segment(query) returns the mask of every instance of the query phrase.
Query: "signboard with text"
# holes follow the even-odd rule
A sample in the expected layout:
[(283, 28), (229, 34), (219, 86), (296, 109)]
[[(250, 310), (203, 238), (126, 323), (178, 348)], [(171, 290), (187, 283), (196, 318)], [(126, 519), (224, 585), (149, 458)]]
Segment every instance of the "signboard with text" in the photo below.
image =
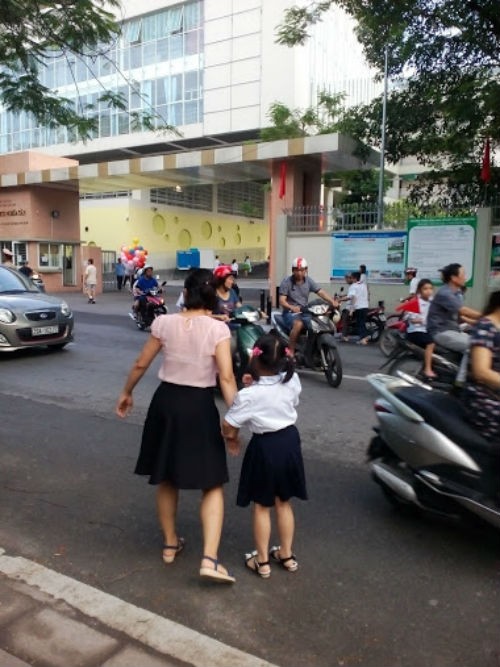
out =
[(474, 215), (469, 217), (451, 218), (408, 219), (408, 242), (407, 265), (417, 267), (419, 278), (428, 278), (437, 284), (441, 284), (440, 270), (443, 266), (453, 263), (460, 263), (464, 268), (468, 279), (467, 286), (473, 286), (473, 275), (475, 240), (477, 219)]
[(332, 233), (332, 262), (331, 279), (342, 279), (347, 272), (358, 271), (360, 264), (366, 264), (369, 282), (392, 283), (399, 283), (403, 281), (405, 264), (407, 233), (398, 231), (390, 232), (366, 232)]

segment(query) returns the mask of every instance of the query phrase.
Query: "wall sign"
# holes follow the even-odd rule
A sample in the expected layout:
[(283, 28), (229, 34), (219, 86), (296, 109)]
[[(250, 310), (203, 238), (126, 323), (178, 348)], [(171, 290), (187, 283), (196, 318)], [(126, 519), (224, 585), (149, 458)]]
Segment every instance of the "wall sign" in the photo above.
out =
[(402, 283), (404, 278), (407, 232), (382, 232), (332, 233), (332, 262), (331, 279), (342, 279), (347, 272), (358, 271), (360, 264), (366, 264), (369, 282), (386, 283)]
[(467, 286), (472, 286), (476, 227), (477, 220), (475, 216), (459, 218), (444, 218), (408, 219), (408, 244), (407, 265), (418, 268), (418, 277), (431, 279), (435, 284), (441, 284), (440, 268), (453, 262), (463, 265), (468, 279)]

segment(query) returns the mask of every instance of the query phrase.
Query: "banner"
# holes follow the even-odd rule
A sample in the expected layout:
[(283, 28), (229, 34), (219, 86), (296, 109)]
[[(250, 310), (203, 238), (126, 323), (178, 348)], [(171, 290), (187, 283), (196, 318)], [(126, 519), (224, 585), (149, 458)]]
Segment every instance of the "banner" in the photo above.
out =
[(379, 232), (332, 233), (332, 264), (331, 279), (342, 279), (346, 273), (358, 270), (361, 263), (367, 266), (368, 282), (393, 283), (402, 283), (404, 278), (407, 233), (403, 232)]

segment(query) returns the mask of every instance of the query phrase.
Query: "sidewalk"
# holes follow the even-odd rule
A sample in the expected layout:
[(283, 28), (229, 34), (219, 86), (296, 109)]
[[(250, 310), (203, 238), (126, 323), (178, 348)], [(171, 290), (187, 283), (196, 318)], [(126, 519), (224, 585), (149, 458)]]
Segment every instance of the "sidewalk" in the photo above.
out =
[(198, 667), (273, 667), (270, 663), (226, 645), (179, 624), (145, 610), (21, 557), (8, 556), (0, 547), (0, 667), (179, 667), (191, 665)]
[[(124, 289), (120, 291), (107, 291), (97, 295), (95, 304), (88, 304), (88, 298), (80, 291), (51, 293), (51, 295), (64, 299), (74, 312), (91, 312), (109, 315), (122, 315), (126, 317), (131, 308), (133, 299), (129, 289)], [(258, 307), (260, 302), (260, 290), (265, 290), (268, 294), (268, 280), (246, 279), (241, 281), (239, 285), (244, 302)], [(165, 299), (169, 312), (175, 312), (175, 304), (183, 286), (183, 280), (171, 280), (164, 288)]]

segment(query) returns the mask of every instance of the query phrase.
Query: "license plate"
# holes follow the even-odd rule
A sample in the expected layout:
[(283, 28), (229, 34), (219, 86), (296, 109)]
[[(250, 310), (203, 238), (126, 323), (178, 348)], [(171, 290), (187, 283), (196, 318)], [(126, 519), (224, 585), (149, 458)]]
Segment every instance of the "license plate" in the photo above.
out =
[(44, 327), (32, 327), (32, 336), (43, 336), (58, 333), (59, 331), (59, 327), (57, 326), (48, 326)]

